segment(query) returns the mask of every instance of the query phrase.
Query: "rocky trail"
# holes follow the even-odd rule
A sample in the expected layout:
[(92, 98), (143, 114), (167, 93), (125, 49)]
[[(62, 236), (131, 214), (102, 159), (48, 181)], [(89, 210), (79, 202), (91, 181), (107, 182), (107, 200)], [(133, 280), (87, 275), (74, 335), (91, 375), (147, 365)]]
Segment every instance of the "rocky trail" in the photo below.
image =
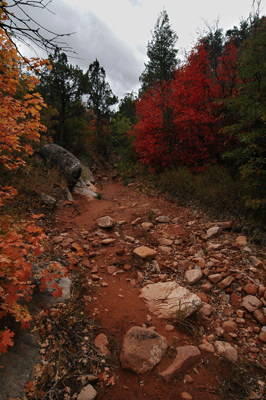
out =
[(93, 344), (99, 351), (106, 363), (106, 369), (92, 379), (88, 378), (82, 390), (77, 396), (78, 400), (96, 399), (100, 400), (167, 399), (221, 400), (226, 399), (266, 399), (266, 250), (250, 242), (249, 238), (234, 232), (232, 221), (215, 221), (199, 211), (178, 206), (160, 197), (142, 194), (137, 182), (126, 186), (117, 178), (99, 173), (96, 183), (101, 199), (88, 200), (85, 196), (74, 194), (74, 202), (64, 202), (57, 208), (51, 228), (47, 234), (55, 252), (82, 248), (82, 263), (87, 272), (87, 282), (93, 289), (87, 300), (85, 313), (95, 320), (99, 328)]

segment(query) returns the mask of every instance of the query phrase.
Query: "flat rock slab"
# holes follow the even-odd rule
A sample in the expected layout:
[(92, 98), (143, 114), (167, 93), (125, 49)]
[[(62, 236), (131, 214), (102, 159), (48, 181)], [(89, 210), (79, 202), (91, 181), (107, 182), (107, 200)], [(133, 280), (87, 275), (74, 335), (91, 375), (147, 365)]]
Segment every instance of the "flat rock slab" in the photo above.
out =
[(177, 353), (176, 357), (173, 362), (166, 370), (159, 374), (166, 382), (170, 382), (173, 378), (174, 379), (177, 374), (186, 372), (189, 368), (190, 368), (199, 360), (201, 356), (201, 352), (200, 351), (197, 347), (187, 345), (189, 346), (182, 346), (177, 349)]
[(141, 246), (136, 248), (135, 248), (133, 252), (138, 256), (141, 258), (146, 260), (155, 258), (157, 254), (156, 250), (150, 248), (146, 246)]
[(122, 368), (133, 371), (138, 374), (143, 373), (150, 371), (160, 362), (166, 351), (168, 347), (167, 339), (156, 332), (142, 327), (134, 326), (127, 333), (124, 339), (120, 356), (120, 360)]
[(155, 314), (159, 318), (173, 319), (186, 318), (201, 308), (202, 302), (200, 298), (175, 282), (159, 282), (154, 284), (150, 284), (142, 288), (141, 291), (140, 297), (147, 304), (149, 311)]

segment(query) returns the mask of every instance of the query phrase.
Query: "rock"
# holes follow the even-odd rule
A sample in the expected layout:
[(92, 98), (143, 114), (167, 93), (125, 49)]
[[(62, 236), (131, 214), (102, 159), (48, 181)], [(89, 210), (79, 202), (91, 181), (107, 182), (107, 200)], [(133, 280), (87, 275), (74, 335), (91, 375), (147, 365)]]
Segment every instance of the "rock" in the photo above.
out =
[(255, 295), (257, 293), (258, 289), (258, 285), (257, 285), (253, 283), (248, 283), (248, 285), (247, 283), (243, 289), (248, 295)]
[(164, 329), (165, 331), (170, 332), (174, 331), (175, 327), (172, 325), (166, 325)]
[(164, 253), (170, 253), (172, 249), (170, 248), (172, 247), (166, 246), (159, 246), (159, 250), (163, 252)]
[(55, 198), (51, 196), (44, 193), (42, 193), (41, 196), (41, 203), (47, 207), (47, 208), (51, 209), (55, 207), (56, 203), (57, 202)]
[(116, 239), (110, 238), (106, 239), (103, 239), (101, 243), (104, 245), (107, 245), (112, 244), (116, 241), (114, 240)]
[(108, 266), (107, 269), (108, 274), (110, 275), (114, 274), (117, 270), (116, 266), (112, 265), (110, 266)]
[(136, 248), (135, 248), (133, 252), (138, 256), (143, 259), (147, 260), (155, 258), (157, 254), (156, 250), (150, 248), (146, 246), (141, 246)]
[(254, 311), (253, 315), (256, 320), (262, 325), (266, 325), (266, 318), (263, 313), (259, 310), (255, 310), (257, 311)]
[(249, 259), (253, 266), (256, 268), (263, 266), (263, 265), (262, 261), (257, 258), (254, 256), (250, 256)]
[(200, 313), (207, 317), (209, 317), (213, 312), (214, 311), (213, 306), (206, 303), (203, 303), (203, 305), (200, 309)]
[(134, 226), (138, 224), (139, 222), (140, 224), (141, 218), (139, 217), (137, 218), (133, 221), (131, 223), (132, 226)]
[(97, 224), (99, 227), (109, 229), (114, 227), (115, 226), (115, 222), (111, 217), (107, 216), (103, 217), (102, 217), (97, 220)]
[(165, 216), (160, 216), (156, 218), (156, 221), (160, 223), (169, 223), (170, 219), (169, 221), (169, 217)]
[(201, 288), (205, 293), (209, 293), (211, 289), (212, 286), (210, 282), (208, 280), (207, 282), (202, 285), (201, 284)]
[(45, 164), (53, 168), (58, 168), (58, 169), (62, 176), (66, 178), (69, 189), (71, 191), (79, 180), (82, 170), (82, 166), (79, 160), (71, 153), (62, 147), (52, 143), (48, 144), (41, 148), (36, 150), (34, 153), (34, 155), (42, 159)]
[(211, 274), (213, 275), (209, 275), (208, 278), (208, 279), (211, 283), (216, 284), (221, 281), (223, 277), (222, 274)]
[(101, 353), (108, 357), (109, 355), (110, 357), (110, 352), (107, 347), (109, 344), (108, 340), (106, 335), (102, 333), (101, 333), (95, 338), (94, 343), (95, 347), (99, 349)]
[(215, 350), (213, 345), (210, 343), (203, 343), (199, 345), (199, 349), (202, 351), (204, 351), (208, 353), (214, 353)]
[(98, 195), (97, 190), (95, 186), (91, 184), (89, 186), (84, 182), (82, 178), (80, 178), (75, 187), (73, 191), (74, 193), (87, 197), (88, 200), (91, 200), (97, 197)]
[(225, 358), (231, 362), (232, 362), (236, 363), (238, 358), (238, 354), (236, 349), (232, 346), (229, 343), (220, 341), (216, 341), (214, 344), (216, 350), (219, 355)]
[(194, 398), (187, 392), (182, 392), (181, 394), (181, 398), (184, 400), (191, 400)]
[(127, 333), (124, 339), (120, 356), (120, 360), (122, 368), (133, 371), (138, 374), (143, 373), (150, 371), (160, 362), (166, 351), (168, 347), (167, 341), (164, 337), (153, 331), (142, 327), (134, 326)]
[(189, 368), (190, 368), (200, 359), (201, 355), (200, 351), (197, 347), (193, 346), (182, 346), (178, 348), (177, 349), (177, 353), (176, 357), (171, 365), (164, 371), (159, 374), (166, 382), (170, 382), (173, 378), (174, 379), (177, 374), (186, 372)]
[(259, 340), (264, 343), (266, 343), (266, 326), (263, 326), (259, 335)]
[(148, 307), (149, 311), (154, 313), (158, 318), (163, 318), (172, 319), (185, 318), (189, 316), (195, 312), (199, 310), (202, 305), (200, 298), (196, 295), (192, 293), (187, 289), (179, 285), (175, 282), (159, 282), (155, 284), (150, 284), (142, 288), (141, 291), (140, 298), (144, 300)]
[(232, 276), (230, 275), (228, 276), (220, 282), (219, 282), (217, 286), (222, 290), (223, 290), (231, 285), (231, 283), (236, 279)]
[(252, 313), (258, 309), (262, 306), (262, 303), (256, 296), (248, 295), (244, 297), (240, 305), (241, 307), (245, 308), (248, 312)]
[(143, 222), (142, 224), (142, 228), (148, 231), (149, 230), (150, 230), (154, 227), (153, 223), (149, 222)]
[(229, 320), (223, 323), (222, 328), (223, 328), (225, 332), (229, 333), (233, 333), (235, 332), (237, 328), (237, 324), (233, 321)]
[(160, 245), (165, 246), (171, 246), (173, 244), (173, 240), (171, 240), (164, 238), (159, 238), (158, 241)]
[(93, 400), (95, 399), (97, 395), (97, 391), (93, 388), (93, 386), (89, 384), (90, 385), (85, 386), (78, 395), (77, 398), (77, 400)]
[(246, 236), (238, 236), (236, 239), (236, 243), (240, 246), (246, 246), (247, 244), (247, 240)]
[(181, 260), (183, 261), (179, 261), (178, 265), (178, 269), (179, 268), (184, 270), (194, 266), (193, 262), (192, 262), (188, 260)]
[(218, 235), (221, 231), (221, 228), (217, 226), (218, 227), (213, 227), (207, 230), (207, 237), (208, 239), (218, 236)]
[(196, 284), (201, 279), (203, 275), (201, 270), (196, 269), (192, 269), (187, 271), (186, 271), (185, 275), (185, 279), (187, 280), (190, 285)]

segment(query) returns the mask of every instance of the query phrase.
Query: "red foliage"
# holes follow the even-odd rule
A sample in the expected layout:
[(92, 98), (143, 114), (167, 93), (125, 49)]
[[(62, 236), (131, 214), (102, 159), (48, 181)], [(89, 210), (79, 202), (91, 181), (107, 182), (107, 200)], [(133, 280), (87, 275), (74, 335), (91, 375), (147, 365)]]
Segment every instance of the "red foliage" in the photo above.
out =
[(185, 64), (176, 71), (175, 76), (170, 85), (164, 82), (145, 93), (136, 104), (138, 122), (130, 133), (134, 138), (134, 146), (137, 154), (143, 165), (149, 166), (152, 171), (165, 169), (166, 167), (182, 165), (188, 166), (192, 170), (202, 170), (205, 164), (216, 162), (227, 148), (232, 145), (230, 138), (221, 133), (221, 129), (227, 121), (225, 104), (224, 100), (232, 95), (236, 84), (236, 74), (237, 70), (236, 57), (236, 50), (235, 45), (231, 42), (224, 46), (224, 52), (219, 61), (219, 66), (217, 70), (212, 70), (207, 48), (203, 43), (199, 43), (190, 54)]

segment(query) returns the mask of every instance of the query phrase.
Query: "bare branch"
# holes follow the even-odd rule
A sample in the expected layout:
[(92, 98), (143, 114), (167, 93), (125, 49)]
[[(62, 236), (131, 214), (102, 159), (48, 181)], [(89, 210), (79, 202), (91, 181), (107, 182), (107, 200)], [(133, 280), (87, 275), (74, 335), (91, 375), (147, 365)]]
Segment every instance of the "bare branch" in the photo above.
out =
[[(17, 40), (26, 45), (32, 50), (34, 50), (34, 44), (48, 53), (53, 52), (58, 48), (65, 52), (76, 54), (67, 43), (61, 39), (74, 34), (72, 33), (66, 33), (60, 34), (46, 28), (31, 17), (28, 11), (32, 8), (37, 8), (44, 9), (53, 14), (54, 14), (48, 7), (52, 0), (9, 0), (9, 4), (6, 5), (0, 0), (0, 8), (8, 19), (0, 21), (0, 28), (2, 28), (13, 44), (17, 47), (15, 41)], [(22, 54), (18, 51), (20, 55)]]

